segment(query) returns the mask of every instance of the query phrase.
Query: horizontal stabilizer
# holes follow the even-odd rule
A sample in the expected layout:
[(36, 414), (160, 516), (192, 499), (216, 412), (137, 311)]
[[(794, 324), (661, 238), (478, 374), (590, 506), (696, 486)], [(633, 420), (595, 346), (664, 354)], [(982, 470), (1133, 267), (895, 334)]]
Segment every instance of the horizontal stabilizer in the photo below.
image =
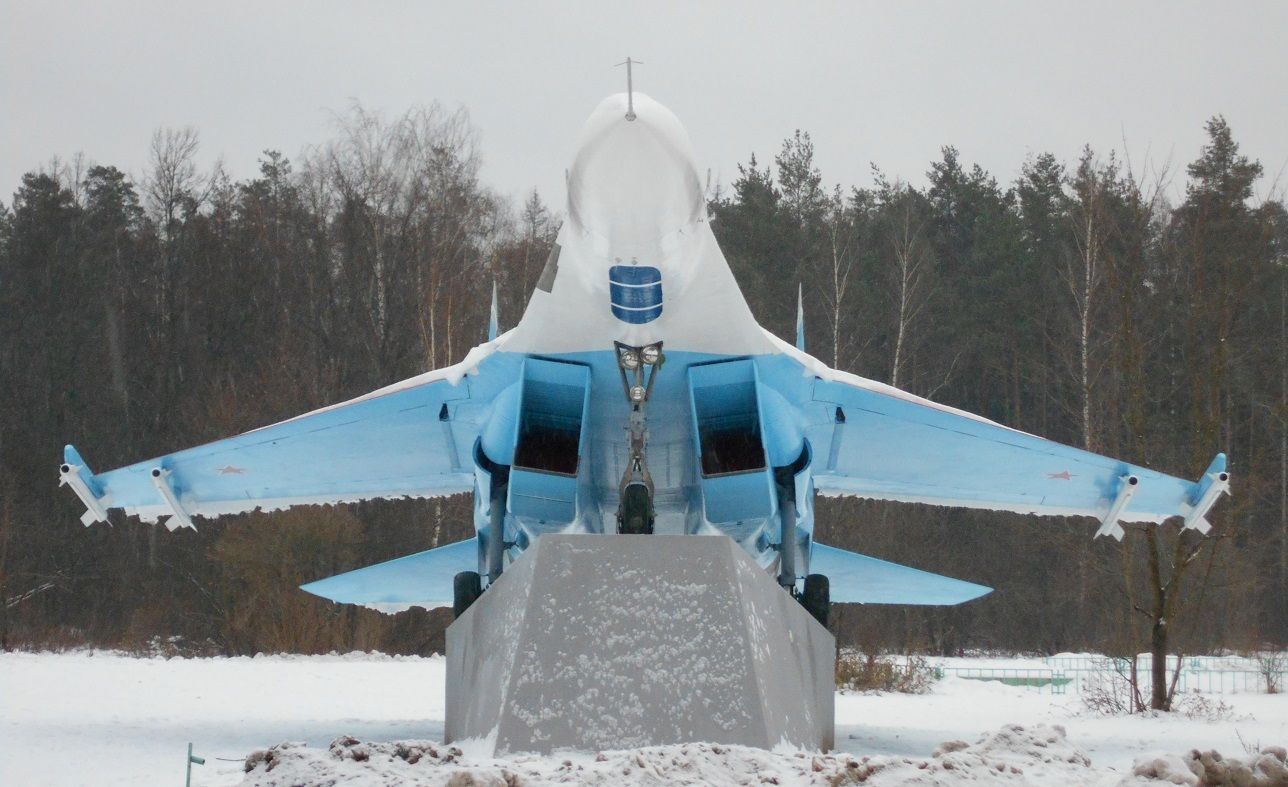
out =
[(415, 605), (429, 609), (451, 605), (453, 601), (453, 579), (458, 572), (478, 570), (478, 539), (470, 539), (337, 575), (301, 586), (302, 590), (333, 601), (368, 606), (387, 612), (398, 612)]
[(992, 592), (991, 588), (935, 574), (815, 543), (811, 552), (810, 572), (828, 576), (831, 602), (854, 603), (921, 605), (954, 605), (966, 602)]

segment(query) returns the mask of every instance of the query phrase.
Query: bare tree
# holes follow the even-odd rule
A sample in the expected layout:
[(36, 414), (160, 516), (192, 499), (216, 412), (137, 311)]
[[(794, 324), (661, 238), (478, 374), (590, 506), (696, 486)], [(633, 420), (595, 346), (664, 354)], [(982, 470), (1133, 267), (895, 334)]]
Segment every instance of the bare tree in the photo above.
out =
[(1072, 226), (1071, 234), (1077, 250), (1077, 257), (1070, 259), (1064, 270), (1065, 283), (1073, 300), (1078, 330), (1077, 359), (1077, 379), (1081, 410), (1079, 423), (1082, 448), (1093, 451), (1096, 445), (1092, 421), (1092, 325), (1093, 303), (1103, 277), (1102, 270), (1106, 230), (1105, 205), (1107, 180), (1112, 180), (1117, 172), (1112, 157), (1106, 167), (1100, 169), (1089, 147), (1082, 154), (1077, 172), (1072, 181), (1074, 196), (1068, 218)]
[(826, 233), (827, 249), (827, 272), (831, 288), (824, 287), (824, 295), (830, 310), (832, 342), (832, 368), (840, 369), (842, 338), (842, 321), (846, 295), (857, 257), (855, 246), (857, 242), (856, 216), (858, 209), (857, 200), (848, 206), (838, 184), (827, 201), (826, 210), (823, 215), (823, 226)]
[(367, 315), (371, 323), (372, 349), (376, 350), (388, 333), (388, 298), (389, 282), (386, 238), (390, 233), (396, 206), (402, 194), (405, 175), (400, 165), (402, 159), (396, 147), (398, 141), (380, 114), (368, 112), (356, 101), (347, 117), (336, 119), (342, 134), (341, 139), (328, 145), (321, 153), (330, 184), (338, 193), (342, 211), (355, 223), (354, 235), (365, 236), (371, 258), (371, 298)]
[(1279, 557), (1281, 597), (1284, 619), (1288, 621), (1288, 259), (1281, 259), (1278, 263), (1280, 267), (1280, 397), (1278, 418), (1280, 425), (1280, 553)]
[(481, 293), (481, 260), (486, 254), (486, 247), (494, 241), (501, 213), (497, 199), (479, 184), (478, 173), (481, 162), (477, 149), (477, 133), (463, 110), (441, 118), (438, 113), (418, 111), (404, 119), (414, 168), (411, 196), (418, 215), (416, 268), (420, 285), (420, 316), (427, 365), (431, 367), (456, 361), (454, 342), (459, 320), (453, 317), (466, 310), (463, 300)]
[(180, 282), (185, 267), (183, 263), (188, 219), (196, 215), (208, 198), (220, 172), (217, 164), (213, 175), (199, 173), (195, 159), (199, 146), (199, 135), (195, 129), (186, 127), (182, 129), (158, 129), (152, 136), (149, 166), (142, 187), (145, 208), (162, 241), (158, 256), (154, 261), (151, 286), (156, 321), (153, 327), (153, 339), (165, 364), (157, 373), (163, 382), (158, 393), (168, 400), (186, 372), (174, 323), (184, 309), (179, 300), (185, 291)]
[[(478, 297), (479, 281), (480, 261), (498, 226), (498, 202), (478, 181), (477, 133), (464, 110), (448, 112), (437, 103), (414, 109), (391, 123), (355, 104), (348, 116), (338, 120), (343, 136), (313, 157), (306, 168), (325, 172), (327, 182), (336, 193), (335, 206), (346, 252), (338, 260), (338, 275), (367, 280), (370, 353), (380, 366), (402, 366), (395, 322), (405, 331), (404, 320), (413, 319), (419, 337), (421, 366), (436, 367), (452, 360), (464, 297)], [(410, 291), (394, 284), (411, 282)]]
[(895, 312), (895, 332), (891, 366), (891, 385), (898, 386), (902, 372), (910, 351), (912, 327), (929, 299), (925, 279), (931, 263), (931, 251), (925, 236), (925, 215), (919, 208), (919, 194), (901, 180), (889, 181), (878, 171), (878, 191), (886, 231), (893, 257), (892, 277)]
[(199, 173), (195, 160), (199, 145), (199, 134), (193, 127), (159, 129), (154, 132), (150, 146), (148, 174), (143, 183), (145, 203), (151, 217), (165, 238), (171, 239), (177, 223), (185, 213), (194, 213), (208, 195), (211, 178)]
[(535, 188), (529, 198), (525, 201), (522, 212), (523, 242), (523, 258), (521, 268), (520, 283), (521, 302), (525, 308), (533, 288), (529, 282), (531, 270), (545, 261), (543, 252), (553, 241), (553, 236), (550, 230), (553, 223), (549, 212)]

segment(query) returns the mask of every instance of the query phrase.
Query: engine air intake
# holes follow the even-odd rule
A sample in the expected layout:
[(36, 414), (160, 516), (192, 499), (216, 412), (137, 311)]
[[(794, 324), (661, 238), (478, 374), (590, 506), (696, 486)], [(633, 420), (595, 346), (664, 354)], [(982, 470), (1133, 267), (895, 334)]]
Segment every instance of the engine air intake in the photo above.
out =
[(583, 365), (528, 358), (524, 362), (513, 465), (509, 475), (509, 511), (516, 516), (554, 523), (570, 522), (576, 517), (577, 483), (580, 460), (584, 447), (589, 406), (590, 369)]
[(767, 460), (763, 431), (763, 423), (754, 362), (745, 359), (690, 367), (689, 380), (705, 517), (710, 523), (761, 522), (773, 515), (775, 505), (772, 472)]

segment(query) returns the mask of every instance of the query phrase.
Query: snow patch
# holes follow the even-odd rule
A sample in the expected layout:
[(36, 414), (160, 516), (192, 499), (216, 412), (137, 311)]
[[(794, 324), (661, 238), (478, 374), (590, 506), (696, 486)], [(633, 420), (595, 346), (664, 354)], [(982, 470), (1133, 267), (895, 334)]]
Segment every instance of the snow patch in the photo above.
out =
[[(501, 759), (457, 745), (443, 745), (445, 659), (365, 653), (211, 658), (136, 658), (106, 650), (61, 653), (0, 653), (0, 785), (146, 785), (183, 783), (185, 750), (190, 742), (207, 763), (192, 770), (196, 787), (290, 783), (299, 762), (317, 760), (320, 773), (348, 772), (341, 784), (445, 784), (456, 775), (456, 783), (503, 783), (505, 772), (532, 784), (661, 784), (669, 782), (680, 784), (797, 784), (858, 783), (861, 772), (869, 784), (1121, 785), (1128, 787), (1175, 784), (1153, 774), (1181, 774), (1174, 758), (1159, 768), (1155, 752), (1172, 752), (1181, 762), (1202, 764), (1210, 782), (1234, 761), (1247, 766), (1251, 784), (1286, 784), (1284, 743), (1288, 740), (1288, 695), (1251, 692), (1223, 695), (1240, 720), (1215, 723), (1178, 715), (1103, 717), (1079, 714), (1077, 697), (954, 678), (939, 681), (928, 695), (838, 693), (836, 697), (836, 742), (843, 751), (825, 755), (695, 744), (602, 753), (569, 753)], [(1002, 669), (1033, 666), (1041, 661), (979, 657), (939, 660), (946, 666)], [(283, 741), (306, 741), (277, 750), (271, 773), (266, 759), (243, 771), (248, 752), (266, 751)], [(329, 745), (342, 732), (358, 742), (336, 747), (353, 753), (337, 757)], [(1080, 751), (1092, 761), (1089, 768), (1067, 758)], [(300, 776), (300, 784), (321, 783), (321, 778)]]
[(1123, 784), (1143, 785), (1160, 783), (1204, 787), (1222, 785), (1247, 785), (1255, 787), (1282, 787), (1288, 784), (1288, 765), (1285, 761), (1285, 749), (1278, 746), (1267, 746), (1245, 758), (1225, 758), (1218, 752), (1193, 750), (1184, 755), (1162, 753), (1148, 754), (1137, 758), (1132, 769), (1133, 781), (1124, 780)]
[(1011, 724), (971, 745), (961, 741), (944, 742), (929, 759), (898, 758), (808, 753), (783, 744), (770, 751), (741, 746), (697, 743), (589, 753), (563, 751), (550, 756), (524, 755), (500, 758), (470, 754), (463, 745), (446, 746), (432, 742), (363, 743), (353, 738), (338, 738), (325, 750), (286, 744), (256, 752), (247, 759), (245, 787), (371, 784), (424, 785), (626, 785), (711, 785), (780, 784), (823, 785), (864, 784), (880, 787), (905, 784), (944, 785), (965, 783), (1093, 785), (1105, 775), (1092, 769), (1088, 754), (1068, 742), (1063, 727), (1039, 725), (1029, 728)]

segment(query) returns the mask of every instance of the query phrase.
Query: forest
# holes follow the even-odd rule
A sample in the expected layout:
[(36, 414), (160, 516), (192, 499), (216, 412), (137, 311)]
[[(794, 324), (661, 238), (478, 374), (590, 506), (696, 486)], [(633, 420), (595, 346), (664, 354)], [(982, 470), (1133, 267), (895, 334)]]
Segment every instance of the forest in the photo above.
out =
[[(380, 501), (197, 521), (198, 529), (173, 532), (114, 513), (110, 525), (81, 526), (82, 505), (56, 478), (64, 443), (74, 443), (94, 470), (105, 470), (262, 426), (455, 361), (485, 338), (494, 281), (502, 331), (517, 323), (562, 219), (536, 192), (514, 205), (481, 182), (478, 134), (466, 112), (432, 104), (390, 119), (355, 105), (328, 139), (291, 160), (270, 149), (250, 181), (198, 167), (199, 133), (193, 129), (158, 129), (140, 179), (75, 155), (30, 171), (0, 211), (0, 639), (5, 649), (95, 646), (170, 653), (317, 652), (376, 649), (393, 653), (441, 652), (450, 609), (389, 615), (323, 601), (297, 589), (305, 582), (472, 536), (470, 500)], [(841, 645), (871, 652), (927, 653), (1096, 651), (1116, 655), (1141, 653), (1161, 634), (1172, 652), (1197, 653), (1288, 646), (1288, 219), (1282, 190), (1239, 150), (1233, 129), (1216, 115), (1194, 160), (1175, 169), (1088, 147), (1075, 162), (1032, 154), (1008, 183), (944, 147), (919, 187), (875, 168), (872, 187), (834, 186), (816, 166), (810, 134), (796, 131), (768, 163), (751, 154), (732, 183), (715, 185), (707, 195), (712, 226), (755, 316), (779, 337), (795, 337), (798, 290), (804, 303), (807, 350), (827, 363), (1049, 438), (1194, 480), (1219, 450), (1229, 454), (1233, 494), (1216, 505), (1206, 536), (1178, 525), (1130, 526), (1123, 541), (1092, 538), (1098, 522), (841, 499), (818, 500), (819, 541), (994, 587), (995, 593), (957, 608), (837, 607), (831, 625)]]

